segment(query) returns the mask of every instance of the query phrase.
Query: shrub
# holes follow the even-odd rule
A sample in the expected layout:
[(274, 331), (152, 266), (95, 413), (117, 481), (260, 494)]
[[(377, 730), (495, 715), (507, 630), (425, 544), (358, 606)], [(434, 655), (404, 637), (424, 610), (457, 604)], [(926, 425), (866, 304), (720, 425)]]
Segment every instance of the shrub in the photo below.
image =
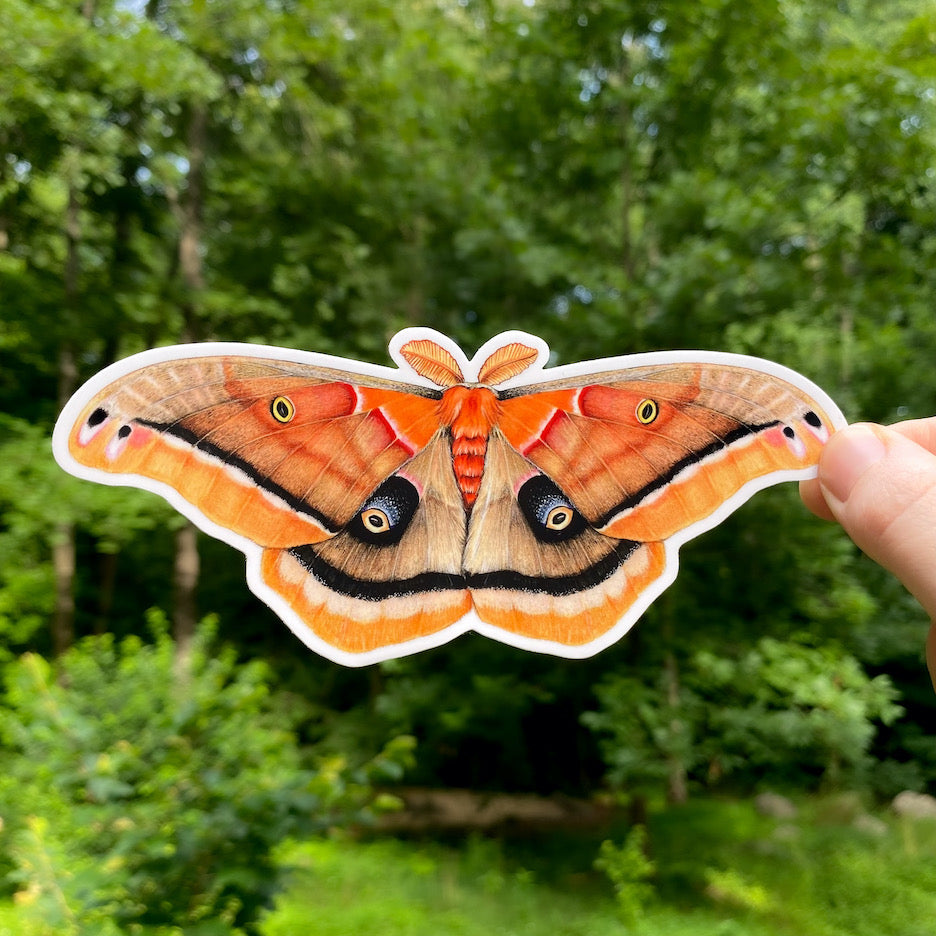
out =
[(598, 733), (611, 785), (623, 789), (655, 782), (668, 775), (676, 762), (697, 781), (710, 782), (713, 778), (733, 774), (739, 785), (756, 783), (765, 768), (771, 771), (774, 784), (788, 778), (794, 785), (815, 784), (818, 777), (831, 787), (846, 780), (853, 784), (866, 780), (871, 761), (869, 750), (880, 724), (892, 724), (904, 711), (896, 702), (897, 693), (887, 676), (869, 677), (855, 658), (835, 645), (814, 646), (797, 639), (781, 641), (766, 636), (740, 657), (720, 656), (707, 652), (696, 653), (682, 669), (682, 686), (674, 702), (662, 680), (657, 685), (631, 676), (612, 674), (596, 687), (600, 709), (582, 714), (582, 722)]
[(260, 661), (238, 666), (231, 650), (211, 653), (210, 629), (199, 634), (188, 670), (176, 673), (174, 646), (163, 628), (153, 644), (132, 637), (119, 642), (107, 635), (83, 641), (61, 659), (56, 680), (49, 662), (34, 654), (25, 655), (9, 669), (7, 705), (0, 726), (6, 746), (0, 766), (0, 802), (16, 866), (12, 876), (19, 889), (18, 899), (61, 933), (102, 932), (93, 922), (103, 916), (125, 926), (182, 927), (188, 936), (212, 936), (241, 928), (250, 933), (261, 909), (269, 905), (282, 880), (272, 856), (273, 846), (290, 835), (307, 834), (360, 816), (369, 797), (368, 778), (376, 769), (397, 767), (409, 751), (405, 741), (355, 776), (339, 759), (313, 766), (298, 746), (288, 714), (268, 690), (269, 672)]
[(645, 855), (647, 832), (645, 825), (637, 825), (632, 827), (623, 844), (619, 847), (610, 840), (602, 841), (598, 857), (594, 863), (595, 868), (605, 873), (614, 888), (619, 915), (627, 928), (632, 930), (637, 929), (645, 914), (647, 905), (654, 895), (654, 886), (649, 882), (656, 870), (655, 863)]

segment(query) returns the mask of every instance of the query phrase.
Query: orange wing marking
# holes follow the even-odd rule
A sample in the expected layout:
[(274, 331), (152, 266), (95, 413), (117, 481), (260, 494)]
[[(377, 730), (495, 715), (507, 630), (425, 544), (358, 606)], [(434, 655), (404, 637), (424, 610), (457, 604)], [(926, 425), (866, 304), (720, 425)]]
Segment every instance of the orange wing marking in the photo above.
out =
[(354, 412), (368, 413), (379, 410), (381, 417), (389, 426), (396, 439), (412, 454), (424, 448), (440, 425), (438, 414), (438, 400), (431, 397), (424, 397), (400, 392), (383, 390), (365, 387), (354, 387), (359, 402)]

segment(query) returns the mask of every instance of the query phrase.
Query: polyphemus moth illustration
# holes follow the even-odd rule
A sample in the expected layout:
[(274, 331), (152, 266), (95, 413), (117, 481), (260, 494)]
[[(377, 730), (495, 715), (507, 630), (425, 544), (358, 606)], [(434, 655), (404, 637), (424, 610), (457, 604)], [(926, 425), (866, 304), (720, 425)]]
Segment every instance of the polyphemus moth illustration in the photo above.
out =
[(722, 352), (657, 352), (544, 368), (550, 351), (542, 339), (519, 331), (506, 332), (488, 341), (470, 361), (452, 340), (429, 328), (406, 328), (389, 342), (396, 369), (319, 354), (244, 344), (212, 343), (159, 348), (132, 356), (95, 375), (68, 403), (55, 426), (55, 457), (68, 472), (93, 481), (138, 487), (161, 495), (204, 530), (246, 554), (248, 586), (312, 649), (344, 665), (362, 665), (436, 646), (470, 629), (521, 648), (576, 658), (588, 657), (620, 638), (676, 576), (679, 546), (720, 522), (759, 489), (778, 482), (812, 476), (822, 445), (846, 421), (828, 395), (800, 375), (770, 361)]

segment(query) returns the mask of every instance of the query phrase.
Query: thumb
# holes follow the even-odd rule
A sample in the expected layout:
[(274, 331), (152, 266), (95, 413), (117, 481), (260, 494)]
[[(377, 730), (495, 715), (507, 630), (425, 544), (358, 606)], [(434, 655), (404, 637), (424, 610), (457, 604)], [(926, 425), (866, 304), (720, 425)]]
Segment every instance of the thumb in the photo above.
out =
[[(900, 433), (876, 425), (856, 424), (834, 434), (825, 447), (819, 463), (818, 482), (827, 507), (855, 542), (866, 554), (896, 575), (921, 604), (931, 619), (936, 619), (936, 455)], [(934, 626), (927, 647), (927, 656), (931, 674), (936, 674), (936, 630)]]

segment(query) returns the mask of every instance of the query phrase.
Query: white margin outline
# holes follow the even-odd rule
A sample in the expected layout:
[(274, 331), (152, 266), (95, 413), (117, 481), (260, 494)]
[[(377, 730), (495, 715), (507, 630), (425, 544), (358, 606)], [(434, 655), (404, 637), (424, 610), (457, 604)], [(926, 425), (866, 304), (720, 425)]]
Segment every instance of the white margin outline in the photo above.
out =
[(116, 380), (149, 365), (182, 359), (223, 355), (256, 358), (337, 369), (348, 374), (437, 389), (437, 385), (416, 373), (399, 352), (405, 342), (422, 339), (432, 340), (450, 352), (462, 368), (466, 383), (475, 383), (482, 364), (497, 349), (515, 341), (534, 346), (538, 358), (521, 374), (497, 386), (502, 391), (546, 382), (635, 367), (673, 363), (723, 364), (744, 367), (780, 378), (810, 396), (831, 420), (835, 431), (848, 425), (838, 406), (821, 388), (795, 371), (766, 359), (734, 353), (690, 350), (640, 353), (544, 368), (550, 355), (547, 343), (539, 337), (512, 329), (487, 340), (470, 360), (453, 340), (429, 327), (404, 328), (391, 339), (388, 347), (397, 369), (325, 354), (246, 343), (218, 342), (169, 346), (144, 351), (112, 364), (92, 377), (72, 396), (60, 414), (53, 432), (53, 454), (60, 467), (78, 478), (115, 486), (130, 486), (158, 494), (207, 534), (245, 553), (247, 585), (255, 595), (268, 605), (306, 646), (333, 662), (356, 668), (434, 648), (470, 630), (521, 649), (574, 659), (589, 658), (618, 640), (631, 629), (649, 606), (677, 577), (679, 547), (717, 525), (760, 490), (781, 482), (816, 477), (817, 467), (780, 470), (749, 481), (715, 511), (664, 541), (665, 564), (662, 574), (646, 588), (617, 624), (589, 643), (575, 646), (514, 634), (481, 621), (473, 610), (456, 622), (435, 633), (361, 653), (343, 651), (317, 637), (277, 592), (264, 583), (260, 573), (262, 546), (210, 520), (168, 485), (139, 475), (110, 473), (75, 462), (68, 450), (68, 438), (74, 424), (92, 398)]

